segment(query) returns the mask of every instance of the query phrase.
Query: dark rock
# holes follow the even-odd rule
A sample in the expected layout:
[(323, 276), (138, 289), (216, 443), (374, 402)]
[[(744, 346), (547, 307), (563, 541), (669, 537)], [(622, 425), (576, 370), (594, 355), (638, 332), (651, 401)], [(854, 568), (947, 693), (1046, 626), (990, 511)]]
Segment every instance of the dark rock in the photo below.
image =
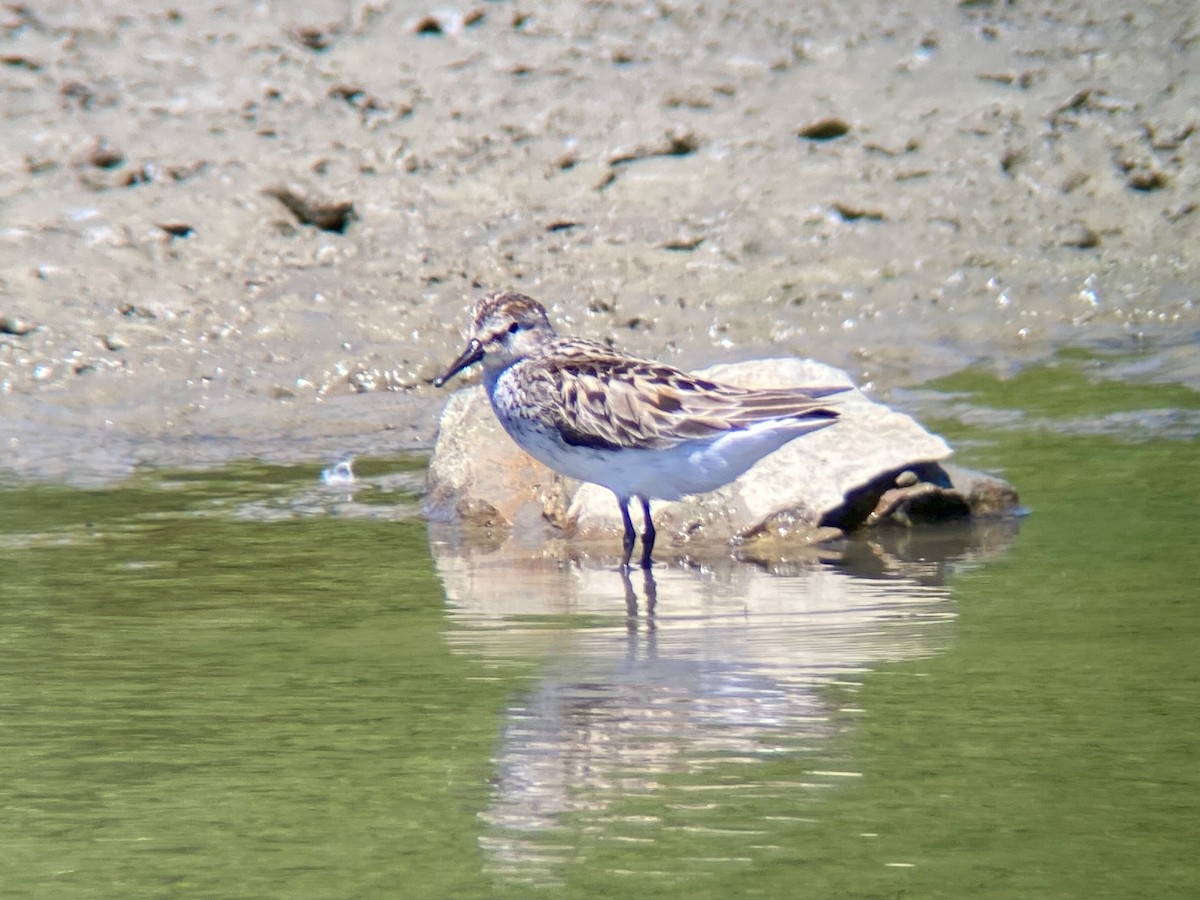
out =
[(840, 118), (831, 117), (822, 119), (800, 128), (797, 133), (799, 137), (809, 140), (822, 142), (836, 139), (844, 136), (850, 132), (850, 125)]

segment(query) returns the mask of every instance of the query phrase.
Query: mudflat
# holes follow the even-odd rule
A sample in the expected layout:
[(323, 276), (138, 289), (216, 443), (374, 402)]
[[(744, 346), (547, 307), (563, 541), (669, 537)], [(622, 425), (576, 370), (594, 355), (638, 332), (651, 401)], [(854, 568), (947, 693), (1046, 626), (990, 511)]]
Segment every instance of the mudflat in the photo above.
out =
[(542, 300), (562, 328), (686, 367), (765, 356), (805, 355), (839, 367), (881, 395), (973, 364), (1008, 369), (1051, 359), (1064, 348), (1137, 354), (1136, 376), (1200, 386), (1200, 277), (1200, 17), (1190, 1), (1121, 10), (1103, 2), (717, 3), (416, 3), (162, 4), (123, 2), (5, 5), (0, 26), (0, 469), (17, 476), (86, 482), (121, 476), (137, 465), (208, 464), (250, 455), (291, 461), (429, 447), (445, 395), (426, 384), (458, 351), (469, 305), (483, 290), (516, 289)]

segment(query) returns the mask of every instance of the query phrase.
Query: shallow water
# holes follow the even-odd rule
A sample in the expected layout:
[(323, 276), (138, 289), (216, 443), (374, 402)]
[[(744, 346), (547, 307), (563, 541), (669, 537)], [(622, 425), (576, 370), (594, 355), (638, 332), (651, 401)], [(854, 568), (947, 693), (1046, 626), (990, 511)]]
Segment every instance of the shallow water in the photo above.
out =
[(105, 491), (23, 486), (0, 493), (0, 846), (0, 888), (5, 896), (523, 896), (1062, 897), (1194, 896), (1200, 809), (1200, 682), (1195, 498), (1200, 494), (1195, 392), (1092, 378), (1088, 361), (1068, 360), (1011, 384), (973, 372), (914, 397), (975, 466), (999, 471), (1017, 485), (1032, 514), (1016, 525), (854, 542), (821, 560), (767, 570), (745, 563), (623, 580), (601, 562), (564, 563), (431, 543), (417, 514), (420, 461), (365, 461), (358, 489), (317, 487), (316, 468), (248, 465), (206, 473), (145, 473)]

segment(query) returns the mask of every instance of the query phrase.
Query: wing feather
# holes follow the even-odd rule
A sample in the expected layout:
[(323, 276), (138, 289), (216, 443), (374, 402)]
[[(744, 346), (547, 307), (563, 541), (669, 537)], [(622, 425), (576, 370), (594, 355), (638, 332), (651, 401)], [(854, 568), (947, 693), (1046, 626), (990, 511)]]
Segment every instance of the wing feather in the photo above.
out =
[(538, 361), (537, 402), (568, 444), (613, 450), (625, 448), (664, 449), (689, 440), (706, 439), (765, 420), (781, 418), (834, 419), (839, 414), (822, 401), (825, 397), (848, 390), (847, 386), (820, 386), (800, 388), (750, 389), (716, 383), (662, 364), (616, 354), (603, 345), (581, 341), (569, 341)]

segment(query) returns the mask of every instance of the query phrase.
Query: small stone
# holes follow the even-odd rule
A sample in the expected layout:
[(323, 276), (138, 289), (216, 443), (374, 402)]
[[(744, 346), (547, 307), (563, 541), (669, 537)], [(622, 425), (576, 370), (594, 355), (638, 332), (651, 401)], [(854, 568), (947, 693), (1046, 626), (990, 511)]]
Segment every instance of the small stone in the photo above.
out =
[(157, 227), (173, 238), (184, 238), (190, 236), (193, 232), (193, 228), (189, 224), (180, 222), (168, 222), (164, 223), (157, 223)]
[(1059, 241), (1061, 246), (1079, 249), (1089, 249), (1098, 246), (1101, 240), (1100, 235), (1089, 227), (1081, 223), (1073, 223), (1062, 229)]
[(426, 15), (417, 20), (414, 24), (412, 29), (414, 33), (424, 35), (442, 35), (446, 30), (441, 22), (435, 15)]
[(700, 140), (694, 132), (685, 128), (676, 128), (669, 132), (658, 142), (617, 151), (609, 157), (608, 164), (613, 167), (644, 159), (658, 157), (685, 156), (692, 154), (700, 147)]
[(798, 136), (807, 140), (822, 142), (833, 140), (844, 136), (850, 132), (850, 125), (842, 119), (835, 117), (828, 117), (802, 127), (797, 132)]
[(1127, 186), (1135, 191), (1144, 192), (1156, 191), (1165, 187), (1168, 183), (1168, 177), (1158, 169), (1135, 169), (1129, 176), (1127, 180)]
[(340, 29), (337, 25), (320, 25), (311, 24), (298, 26), (294, 33), (295, 39), (305, 47), (316, 52), (321, 52), (329, 48)]
[(832, 207), (844, 221), (852, 221), (864, 220), (876, 222), (884, 220), (885, 216), (882, 210), (861, 207), (841, 202), (835, 202)]
[(88, 162), (97, 168), (108, 169), (114, 168), (122, 164), (125, 159), (124, 154), (106, 140), (102, 138), (97, 141), (88, 154)]
[(16, 316), (6, 315), (0, 315), (0, 333), (18, 336), (23, 336), (32, 332), (38, 328), (37, 324), (28, 320)]
[(326, 200), (313, 197), (301, 188), (285, 185), (277, 185), (264, 189), (264, 193), (278, 200), (303, 224), (315, 226), (323, 230), (343, 233), (354, 217), (354, 206), (351, 200)]
[(1027, 158), (1027, 152), (1025, 148), (1008, 148), (1003, 153), (1000, 160), (1000, 166), (1002, 171), (1007, 174), (1011, 174)]
[(951, 488), (929, 483), (913, 483), (907, 486), (895, 488), (884, 493), (864, 523), (869, 527), (874, 527), (887, 523), (909, 528), (919, 523), (930, 523), (970, 517), (970, 510), (965, 498)]
[(698, 248), (706, 239), (706, 235), (686, 235), (667, 240), (658, 245), (660, 248), (672, 251), (681, 252), (689, 252)]

